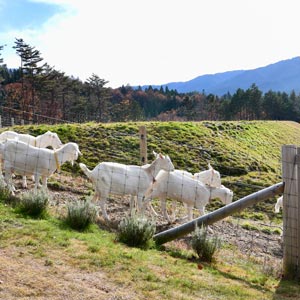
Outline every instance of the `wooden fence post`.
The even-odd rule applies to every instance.
[[[300,279],[300,268],[299,264],[300,256],[300,193],[300,184],[299,180],[300,170],[300,148],[294,145],[284,145],[282,148],[282,176],[285,183],[285,188],[283,196],[283,274],[286,279]]]
[[[2,116],[0,114],[0,128],[2,128]]]
[[[11,126],[14,126],[15,124],[14,118],[12,116],[11,121]]]
[[[147,164],[147,139],[146,126],[140,126],[139,128],[140,146],[140,159],[142,164]]]

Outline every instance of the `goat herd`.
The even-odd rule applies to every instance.
[[[80,163],[80,168],[92,183],[95,191],[93,201],[99,201],[104,219],[110,220],[106,210],[106,200],[110,194],[123,196],[130,195],[130,210],[134,209],[135,197],[137,201],[137,209],[143,213],[145,208],[149,207],[156,214],[151,204],[151,200],[157,197],[160,201],[163,215],[170,223],[175,217],[175,210],[176,200],[186,205],[189,221],[193,218],[193,208],[197,208],[202,216],[205,207],[211,199],[218,198],[226,205],[232,202],[233,192],[221,184],[220,173],[209,166],[208,170],[193,174],[182,170],[175,170],[173,163],[168,155],[157,154],[153,151],[155,158],[152,163],[141,166],[133,165],[128,165],[112,162],[100,162],[93,170],[89,170],[85,164]],[[81,153],[76,143],[70,142],[63,145],[57,134],[50,131],[36,137],[26,134],[20,134],[13,131],[4,131],[0,136],[0,149],[1,163],[4,173],[4,181],[10,192],[14,195],[15,189],[12,180],[12,174],[15,173],[23,176],[23,188],[27,187],[26,176],[34,176],[36,190],[41,179],[43,188],[47,189],[47,180],[55,171],[59,171],[62,164],[68,161],[73,163]],[[167,198],[172,199],[172,218],[167,214],[166,203]],[[52,150],[45,147],[52,147]]]

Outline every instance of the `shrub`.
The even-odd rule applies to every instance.
[[[47,213],[47,209],[49,201],[49,196],[47,192],[43,190],[38,190],[40,191],[31,191],[23,194],[21,198],[21,200],[17,207],[17,211],[18,211],[23,214],[28,215],[35,218],[40,218],[45,217]]]
[[[19,203],[19,199],[11,194],[6,185],[3,178],[4,177],[0,178],[0,201],[2,201],[4,203],[9,204],[14,206]]]
[[[92,224],[95,223],[97,215],[97,210],[95,205],[88,200],[89,201],[81,200],[77,200],[77,201],[69,203],[67,206],[67,215],[65,219],[66,224],[72,228],[72,229],[79,230],[83,230],[87,228]]]
[[[146,218],[139,217],[135,216],[129,217],[125,217],[120,223],[118,228],[118,232],[117,236],[119,241],[132,247],[147,248],[150,246],[150,243],[156,230],[156,226],[154,221],[147,220]]]
[[[216,251],[220,248],[221,244],[220,240],[217,236],[211,237],[208,236],[207,228],[203,226],[200,229],[198,226],[192,234],[191,244],[192,248],[197,254],[200,260],[206,261],[207,262],[211,262]]]

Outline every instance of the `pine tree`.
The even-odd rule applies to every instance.
[[[109,82],[103,79],[102,79],[97,75],[93,73],[87,80],[86,83],[88,90],[89,103],[90,105],[90,110],[96,112],[96,120],[99,121],[103,121],[104,117],[107,112],[107,103],[109,98],[109,93],[108,89],[104,87],[104,86]]]
[[[46,64],[39,65],[43,60],[40,52],[33,47],[26,43],[25,43],[23,39],[18,39],[16,38],[15,42],[15,46],[13,47],[16,51],[17,55],[19,55],[21,59],[21,64],[20,71],[22,87],[22,98],[23,103],[27,97],[25,97],[25,93],[29,93],[31,101],[30,105],[32,109],[32,112],[35,119],[35,115],[38,111],[38,102],[39,100],[36,93],[38,88],[41,87],[42,81],[44,78],[41,76],[47,65]]]
[[[1,52],[3,50],[4,46],[2,45],[0,45],[0,60],[0,64],[3,64],[3,58],[1,58],[2,55]]]

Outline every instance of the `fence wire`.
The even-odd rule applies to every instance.
[[[270,266],[279,266],[282,258],[282,243],[280,235],[273,232],[281,233],[282,223],[274,223],[263,218],[250,223],[246,220],[244,215],[236,215],[229,219],[216,223],[213,227],[214,232],[224,237],[226,243],[233,245],[237,250],[231,251],[233,264],[237,259],[239,251],[250,258],[260,260],[262,267],[269,271]],[[17,146],[15,153],[10,147],[8,152],[4,152],[4,159],[10,163],[14,172],[23,175],[36,175],[35,171],[39,168],[40,174],[46,174],[50,179],[50,185],[57,181],[61,182],[61,186],[68,186],[72,193],[66,196],[70,201],[89,195],[93,185],[87,177],[71,179],[62,172],[57,172],[67,164],[68,170],[72,168],[68,161],[76,160],[74,152],[66,149],[60,151],[61,155],[57,158],[54,150],[44,149],[33,152],[29,146],[21,148]],[[138,184],[130,185],[129,177],[133,178],[132,182],[139,182],[143,177],[141,170],[145,171],[139,166],[135,176],[127,166],[118,174],[118,168],[114,170],[116,177],[123,178],[123,187],[118,186],[118,191],[108,190],[107,207],[108,215],[116,219],[120,219],[129,213],[129,200],[127,195],[131,193],[135,194],[139,191],[145,192],[145,187]],[[201,169],[193,171],[203,171],[209,162],[217,172],[220,168],[220,173],[223,184],[238,191],[249,190],[260,190],[266,186],[243,181],[242,176],[232,176],[236,171],[245,172],[245,168],[234,167],[234,154],[227,156],[232,165],[222,169],[222,164],[214,159],[219,153],[212,148],[204,148],[200,145],[198,146],[185,144],[186,151],[198,150],[205,159]],[[123,157],[117,149],[110,149],[110,160],[115,163],[132,164],[139,165],[139,151],[137,145],[136,157]],[[159,201],[153,201],[153,206],[159,215],[157,218],[158,228],[165,228],[166,222],[162,215],[161,207]],[[124,133],[115,131],[112,135],[121,139],[126,138],[133,139],[138,146],[139,138],[138,133]],[[182,204],[177,204],[176,221],[172,226],[185,221],[186,211]],[[59,192],[53,191],[53,205],[60,205],[65,204],[67,200],[62,200]],[[274,173],[275,182],[282,181],[280,163]],[[260,182],[265,173],[257,169],[253,182]],[[190,170],[190,161],[181,161],[180,169]],[[161,145],[163,142],[158,138],[151,136],[151,144]],[[10,174],[7,168],[8,162],[2,166],[7,177]],[[211,210],[222,205],[216,201],[213,206],[207,208]],[[150,172],[154,179],[159,169],[155,169]],[[23,192],[19,182],[16,190]],[[88,150],[94,150],[93,145],[87,145]],[[29,177],[29,188],[33,187],[33,183]],[[298,207],[291,205],[288,211],[296,209]],[[299,226],[298,220],[294,219],[295,227]],[[181,145],[172,141],[174,148]],[[198,211],[194,209],[194,216],[197,217]],[[181,194],[185,195],[185,191],[182,186]],[[275,202],[268,204],[273,208]],[[238,200],[238,196],[234,195],[234,200]],[[155,161],[154,156],[149,162]],[[293,195],[291,190],[286,193]],[[171,204],[166,207],[171,210]],[[110,188],[114,185],[110,181]],[[256,149],[254,144],[251,150]],[[101,178],[98,172],[96,177]],[[114,175],[110,174],[111,181]],[[92,166],[87,166],[92,170]],[[249,157],[249,153],[245,160]],[[99,156],[99,164],[101,159]]]

